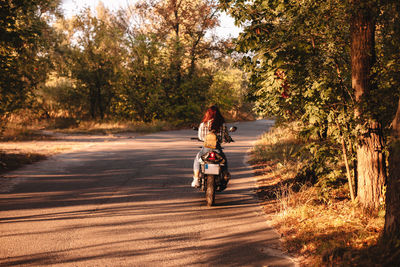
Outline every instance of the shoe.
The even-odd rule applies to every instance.
[[[198,178],[194,176],[193,179],[192,184],[191,182],[191,187],[198,188],[200,187],[200,183],[199,178]]]
[[[217,189],[218,192],[222,192],[223,191],[227,188],[226,185],[220,185],[222,186],[218,186]]]

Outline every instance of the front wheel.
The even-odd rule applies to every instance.
[[[206,195],[206,200],[207,206],[213,206],[215,203],[215,186],[216,188],[214,176],[210,175],[208,175],[205,177],[207,182]]]

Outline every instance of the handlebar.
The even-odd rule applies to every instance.
[[[192,137],[189,139],[194,140],[196,140],[200,142],[204,142],[203,141],[196,137]],[[227,143],[236,142],[231,138],[230,142]]]

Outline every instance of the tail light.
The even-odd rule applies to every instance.
[[[216,156],[215,152],[210,152],[208,158],[210,160],[216,160]]]

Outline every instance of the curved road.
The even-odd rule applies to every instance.
[[[269,227],[252,191],[253,185],[252,171],[245,163],[245,156],[253,141],[269,127],[267,121],[236,123],[238,131],[232,135],[236,142],[225,145],[225,152],[229,160],[232,179],[228,189],[216,195],[216,207],[206,208],[203,192],[190,188],[193,159],[200,143],[189,140],[196,132],[188,130],[165,132],[133,138],[120,138],[110,142],[96,143],[82,150],[59,155],[9,174],[2,180],[12,182],[0,195],[0,266],[41,266],[45,265],[58,266],[296,266],[295,262],[280,251],[279,237],[275,231]]]

